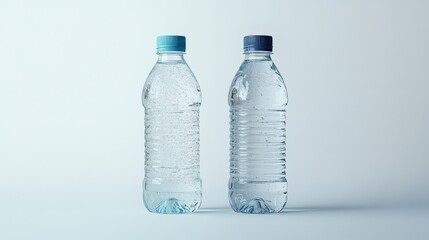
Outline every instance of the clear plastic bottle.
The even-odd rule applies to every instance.
[[[279,72],[271,59],[272,49],[272,36],[252,35],[244,37],[244,50],[245,58],[234,78],[230,88],[228,101],[230,106],[230,164],[229,201],[232,208],[235,212],[250,213],[267,213],[280,212],[286,204],[287,200],[286,157],[286,107],[288,99],[286,86]]]
[[[163,213],[186,213],[196,211],[201,204],[202,194],[202,189],[199,166],[199,111],[201,103],[201,92],[198,82],[184,59],[186,40],[184,36],[158,36],[157,41],[157,48],[158,60],[148,77],[143,90],[142,101],[145,108],[145,177],[143,183],[143,197],[145,206],[150,212]]]

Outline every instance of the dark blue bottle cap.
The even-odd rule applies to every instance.
[[[158,36],[157,39],[157,51],[160,52],[167,52],[171,51],[176,52],[185,52],[186,48],[186,39],[184,36],[174,35],[164,35],[162,36]]]
[[[244,37],[244,44],[243,46],[244,52],[257,51],[267,51],[272,52],[273,47],[272,40],[272,36],[264,35],[249,35]]]

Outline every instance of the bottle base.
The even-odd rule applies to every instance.
[[[271,206],[262,199],[260,198],[255,198],[257,199],[252,199],[238,209],[234,209],[234,211],[242,213],[255,214],[260,214],[273,213],[276,211]]]
[[[287,190],[283,191],[250,191],[243,189],[241,190],[230,190],[229,195],[229,202],[231,207],[235,212],[251,214],[262,214],[277,213],[282,211],[285,206],[287,202],[288,195],[287,194]],[[278,184],[283,185],[283,189],[287,188],[285,184]]]
[[[279,207],[274,206],[267,201],[261,198],[255,198],[247,201],[241,202],[243,203],[238,205],[231,203],[230,202],[231,207],[235,212],[249,214],[262,214],[277,213],[282,211],[286,203],[286,202]]]
[[[180,193],[176,193],[150,192],[144,192],[144,203],[149,212],[163,214],[180,214],[191,213],[195,211],[200,207],[201,203],[201,192]]]
[[[193,212],[191,208],[177,199],[175,198],[170,198],[160,203],[156,209],[155,210],[156,213],[167,214],[179,214]]]

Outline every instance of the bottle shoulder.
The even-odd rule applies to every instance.
[[[276,66],[272,61],[258,61],[254,62],[245,60],[241,65],[234,78],[231,84],[228,97],[228,102],[230,106],[241,105],[248,105],[252,107],[258,106],[282,108],[286,106],[288,101],[288,95],[286,86],[282,76],[281,75]]]
[[[177,63],[173,64],[167,63],[156,63],[146,80],[142,94],[142,102],[145,107],[153,107],[171,105],[180,107],[192,105],[193,106],[200,105],[202,99],[200,86],[197,80],[188,65],[185,63]]]

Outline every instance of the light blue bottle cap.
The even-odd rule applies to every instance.
[[[169,51],[178,52],[185,52],[186,48],[186,39],[184,36],[172,35],[165,35],[161,36],[157,36],[157,52],[171,52]]]

